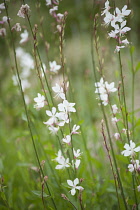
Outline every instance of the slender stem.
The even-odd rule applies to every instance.
[[[4,0],[5,8],[7,17],[9,18],[7,19],[10,31],[11,38],[12,40],[12,44],[14,56],[15,65],[16,67],[16,71],[19,83],[20,90],[23,101],[24,106],[25,110],[25,112],[27,119],[28,126],[30,133],[33,146],[35,154],[35,155],[37,159],[38,164],[43,177],[44,177],[44,173],[41,166],[38,154],[34,140],[34,139],[30,123],[30,117],[29,117],[27,108],[25,100],[23,91],[22,86],[22,85],[19,72],[17,61],[15,47],[13,36],[11,29],[11,27],[8,11],[7,7],[6,0]],[[45,184],[47,188],[48,192],[51,197],[52,202],[56,210],[57,208],[54,201],[54,200],[52,196],[48,185],[46,181]]]

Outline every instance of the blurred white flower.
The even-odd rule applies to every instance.
[[[131,172],[135,171],[140,170],[140,164],[139,160],[132,160],[132,164],[129,164],[128,167],[129,171]]]
[[[118,108],[116,104],[112,105],[112,110],[113,114],[116,114],[118,112]]]
[[[1,28],[0,31],[0,36],[5,37],[6,35],[6,29],[5,28]]]
[[[113,117],[112,120],[113,123],[117,123],[120,119],[118,119],[115,117]]]
[[[131,140],[130,141],[130,145],[126,143],[124,146],[125,150],[120,153],[125,156],[129,156],[133,157],[135,154],[135,152],[139,152],[140,150],[140,146],[136,147],[135,143]]]
[[[57,134],[57,133],[59,129],[59,127],[55,127],[52,125],[47,128],[51,131],[49,132],[54,135]],[[44,122],[44,124],[45,124],[45,123]]]
[[[60,97],[61,99],[65,99],[65,96],[63,88],[56,83],[57,84],[53,87],[52,88],[55,93],[57,93],[55,97]]]
[[[119,133],[115,133],[114,136],[116,140],[120,139],[120,134]]]
[[[27,41],[28,39],[28,35],[29,35],[27,30],[24,30],[24,32],[20,34],[21,39],[19,43],[21,44]]]
[[[70,193],[71,191],[71,195],[75,195],[76,193],[76,188],[78,190],[82,190],[80,191],[84,190],[84,188],[80,186],[76,186],[79,184],[79,180],[77,177],[74,181],[68,180],[67,179],[67,183],[71,188]]]
[[[71,135],[74,134],[79,134],[81,132],[76,132],[79,130],[80,126],[75,124],[72,129],[71,134]]]
[[[5,9],[5,7],[4,3],[1,3],[0,6],[0,10]],[[0,12],[1,14],[1,10]]]
[[[59,71],[61,67],[61,65],[57,65],[56,61],[52,61],[54,62],[49,62],[50,67],[50,71],[54,73],[58,73],[58,69]]]
[[[68,135],[66,137],[62,139],[63,142],[67,144],[70,144],[71,142],[71,137],[72,136]]]
[[[56,11],[58,10],[58,6],[55,6],[49,10],[49,12],[51,15]]]
[[[119,50],[126,47],[124,46],[116,46],[116,48],[114,52],[116,52],[114,53],[121,51]]]
[[[68,167],[70,167],[69,158],[65,159],[64,157],[60,159],[56,162],[60,163],[54,168],[57,169],[64,169]]]
[[[46,0],[46,5],[48,6],[52,4],[51,0]]]
[[[68,113],[71,112],[76,112],[76,110],[73,106],[76,104],[74,103],[70,103],[66,100],[64,100],[63,103],[58,104],[58,108],[60,112]]]
[[[25,15],[29,15],[30,9],[29,5],[27,4],[24,5],[23,4],[17,14],[17,16],[24,18],[27,16]]]
[[[21,29],[20,23],[16,23],[12,28],[12,30],[14,30],[18,32],[22,30]]]
[[[34,100],[36,103],[34,106],[34,108],[39,109],[44,107],[45,103],[45,97],[39,93],[38,94],[37,93],[38,97],[34,98]]]
[[[107,0],[105,3],[105,7],[101,14],[102,15],[107,14],[111,7],[109,5],[109,1]]]
[[[140,185],[138,186],[137,187],[138,192],[140,192]]]
[[[80,150],[79,148],[76,152],[74,148],[73,147],[73,151],[74,157],[75,159],[81,156],[82,152],[81,154]]]

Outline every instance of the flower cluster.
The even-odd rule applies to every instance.
[[[112,15],[109,11],[111,8],[109,4],[109,1],[107,0],[105,3],[105,7],[101,15],[104,15],[104,23],[107,27],[110,23],[113,30],[110,30],[112,31],[108,33],[109,37],[114,38],[116,39],[118,43],[116,47],[115,52],[119,52],[121,48],[125,48],[125,46],[129,44],[129,41],[126,39],[128,38],[124,39],[123,38],[127,32],[131,30],[131,28],[126,26],[127,21],[125,19],[131,12],[131,10],[128,10],[126,4],[120,11],[120,9],[116,7]]]
[[[123,150],[121,154],[127,157],[130,156],[131,160],[130,159],[131,163],[128,165],[128,169],[130,172],[134,172],[139,174],[140,172],[140,161],[136,159],[136,153],[139,152],[140,152],[140,146],[136,147],[136,144],[131,140],[130,139],[130,144],[127,144],[127,142],[124,146],[125,150],[124,151]],[[138,191],[140,191],[140,186],[137,186]]]
[[[106,106],[108,103],[108,97],[111,92],[116,92],[117,90],[114,86],[114,82],[113,82],[109,84],[108,82],[104,82],[103,77],[102,79],[101,77],[100,82],[95,83],[95,87],[96,87],[95,93],[98,93],[100,97],[99,99],[101,100],[103,105]]]

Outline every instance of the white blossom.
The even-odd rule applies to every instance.
[[[52,107],[52,111],[48,110],[46,110],[46,114],[51,118],[46,122],[43,123],[47,125],[52,125],[57,124],[58,120],[57,117],[58,112],[57,114],[56,109],[55,107]]]
[[[65,98],[65,96],[63,88],[56,83],[57,84],[53,87],[52,88],[55,93],[57,93],[55,97],[59,97],[64,100]]]
[[[59,71],[61,67],[61,65],[57,65],[56,61],[52,61],[54,62],[49,62],[50,70],[50,71],[54,73],[58,73],[58,69]]]
[[[4,3],[1,3],[0,6],[0,10],[6,9],[5,8],[5,7]],[[0,12],[1,14],[1,10]]]
[[[118,108],[116,104],[112,105],[112,110],[113,114],[116,114],[118,112]]]
[[[66,137],[62,139],[63,142],[67,144],[70,144],[71,142],[71,137],[72,136],[68,135]]]
[[[14,30],[18,32],[22,30],[21,29],[20,23],[16,23],[12,28],[12,30]]]
[[[105,7],[101,14],[102,15],[107,14],[111,7],[109,5],[109,1],[107,0],[105,3]]]
[[[138,186],[137,187],[138,192],[140,192],[140,185]]]
[[[56,162],[60,163],[54,168],[57,169],[64,169],[68,167],[70,167],[69,158],[65,159],[64,157],[60,159]]]
[[[63,103],[58,104],[58,108],[60,112],[68,113],[71,112],[76,112],[76,110],[73,106],[76,104],[74,103],[70,103],[66,100],[64,100]]]
[[[52,4],[51,0],[46,0],[46,5],[48,6]]]
[[[59,129],[59,127],[55,127],[52,125],[47,128],[50,130],[50,133],[55,135],[57,133]],[[44,124],[45,124],[45,123],[44,122]]]
[[[135,143],[131,140],[130,141],[130,145],[126,143],[124,146],[125,150],[120,153],[125,156],[129,156],[133,157],[135,154],[135,152],[139,152],[140,150],[140,146],[136,147]]]
[[[24,32],[20,34],[21,39],[19,43],[21,44],[27,41],[28,39],[28,35],[29,35],[27,30],[24,30]]]
[[[36,103],[34,106],[34,108],[39,109],[43,107],[44,107],[45,103],[45,97],[39,93],[38,94],[37,93],[38,97],[34,98],[34,100]]]
[[[140,168],[140,161],[138,160],[133,160],[131,161],[132,163],[128,165],[128,168],[130,172],[137,171],[138,170],[139,172]]]
[[[84,190],[84,188],[80,186],[76,186],[79,184],[79,180],[77,177],[74,181],[68,180],[67,179],[67,183],[71,188],[70,193],[71,191],[71,195],[75,195],[76,193],[76,188],[78,190],[82,190],[80,191]]]
[[[49,10],[49,12],[51,15],[56,11],[58,10],[58,6],[55,6]]]
[[[113,117],[112,120],[113,123],[116,123],[120,120],[115,117]]]
[[[76,152],[74,148],[73,147],[73,151],[74,157],[75,159],[80,157],[82,153],[81,154],[80,150],[79,148]]]
[[[6,29],[5,28],[1,28],[0,31],[0,36],[4,37],[5,35],[6,37]]]
[[[22,5],[20,9],[17,14],[19,17],[25,18],[27,14],[28,16],[30,9],[30,8],[28,4],[24,4],[26,5]]]
[[[81,132],[77,132],[80,128],[80,126],[75,124],[72,129],[71,134],[71,135],[74,134],[79,134]]]
[[[114,136],[116,140],[120,139],[120,134],[119,133],[115,133]]]

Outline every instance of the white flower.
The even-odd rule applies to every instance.
[[[70,167],[69,158],[65,159],[64,157],[62,158],[57,161],[57,162],[60,164],[56,166],[55,169],[64,169],[68,167]]]
[[[120,139],[120,134],[119,133],[115,133],[114,136],[116,140]]]
[[[80,150],[79,148],[76,152],[74,148],[73,147],[73,151],[74,157],[75,159],[81,156],[82,152],[81,154]]]
[[[74,103],[70,103],[66,100],[64,100],[63,103],[58,104],[58,108],[60,112],[68,113],[71,112],[76,112],[76,110],[73,106],[76,104]]]
[[[76,132],[79,130],[80,126],[75,124],[72,129],[71,134],[71,135],[74,134],[79,134],[81,132]]]
[[[46,5],[48,6],[52,4],[51,0],[46,0]]]
[[[24,4],[26,5],[22,5],[20,9],[17,14],[19,17],[25,18],[27,14],[28,16],[30,9],[30,8],[28,4]]]
[[[117,16],[120,18],[124,18],[124,16],[128,16],[131,12],[131,10],[127,10],[127,5],[126,5],[122,8],[122,12],[116,7],[115,11]],[[121,19],[120,22],[122,22]],[[119,21],[119,20],[118,19],[118,21]]]
[[[74,162],[75,165],[75,167],[77,170],[80,164],[81,160],[77,159],[76,159],[75,164]]]
[[[60,126],[64,126],[65,123],[69,123],[69,119],[68,114],[63,112],[59,112],[57,115],[57,116],[59,120],[58,125]]]
[[[28,34],[27,30],[24,30],[24,32],[20,34],[21,39],[19,43],[21,44],[27,41],[28,39]]]
[[[39,109],[43,107],[44,107],[45,103],[45,97],[39,93],[38,92],[38,97],[34,98],[34,100],[36,103],[34,106],[34,108]]]
[[[115,83],[113,82],[109,84],[107,83],[109,82],[105,82],[105,87],[108,93],[112,92],[116,92],[117,90],[118,89],[114,88]]]
[[[66,137],[62,139],[63,142],[67,144],[70,144],[71,140],[71,136],[69,135],[66,136]]]
[[[52,87],[53,91],[56,93],[57,93],[55,97],[59,97],[63,99],[64,101],[65,97],[65,96],[63,88],[56,83],[56,86]]]
[[[0,36],[4,37],[5,35],[6,37],[6,29],[5,28],[1,28],[0,31]]]
[[[59,127],[55,127],[52,125],[47,128],[50,130],[50,133],[55,135],[57,133],[59,129]],[[44,122],[44,124],[45,124],[45,123]]]
[[[3,16],[2,19],[3,22],[6,23],[8,22],[8,17],[7,16]],[[10,19],[10,18],[9,17],[9,19]]]
[[[135,152],[139,152],[140,150],[140,146],[136,147],[135,143],[131,140],[130,141],[130,145],[126,143],[124,146],[125,150],[120,153],[125,156],[129,156],[133,157],[135,154]]]
[[[121,49],[126,47],[124,46],[116,46],[116,48],[114,52],[119,52],[120,50]]]
[[[112,110],[113,114],[116,114],[118,112],[118,108],[116,104],[112,105]]]
[[[121,41],[121,45],[122,44],[128,45],[129,43],[130,42],[126,39],[125,39]]]
[[[109,12],[107,13],[106,14],[106,15],[104,19],[105,25],[109,25],[111,22],[115,20],[115,16],[113,15]]]
[[[140,165],[139,160],[134,160],[136,161],[132,161],[132,164],[129,164],[128,167],[129,171],[132,172],[136,170],[137,171],[138,170],[139,172],[140,168]]]
[[[57,156],[54,160],[58,162],[61,160],[59,159],[63,159],[62,151],[60,149],[57,154]]]
[[[1,3],[0,5],[0,9],[3,10],[1,9],[5,9],[5,7],[4,3]],[[1,14],[1,11],[0,12]]]
[[[61,67],[61,65],[57,65],[56,61],[52,61],[54,62],[49,62],[50,67],[50,71],[54,73],[58,73],[58,69],[59,71]]]
[[[76,186],[79,184],[79,180],[77,177],[74,181],[68,180],[67,179],[67,184],[73,189],[70,190],[71,194],[71,195],[75,195],[76,193],[76,188],[78,190],[82,190],[80,191],[84,190],[84,188],[80,186]]]
[[[57,116],[58,112],[57,114],[56,109],[55,107],[52,107],[52,111],[46,110],[46,114],[51,117],[50,118],[47,122],[44,122],[44,124],[49,125],[57,124],[58,121]]]
[[[12,30],[14,30],[18,32],[22,30],[21,29],[20,23],[16,23],[12,28]]]
[[[25,90],[25,89],[29,88],[31,85],[27,79],[22,79],[21,82],[22,88],[24,92]]]
[[[138,192],[140,192],[140,185],[138,186],[137,187]]]
[[[116,123],[120,120],[119,119],[118,120],[115,116],[113,119],[112,117],[112,122],[115,123]]]
[[[63,20],[62,19],[64,16],[64,14],[58,13],[57,16],[59,19],[59,20]]]
[[[103,15],[107,13],[108,13],[108,12],[111,7],[109,5],[109,1],[107,0],[105,3],[105,7],[102,13],[100,14]]]
[[[49,10],[49,12],[51,15],[56,11],[58,10],[58,6],[55,6]]]

